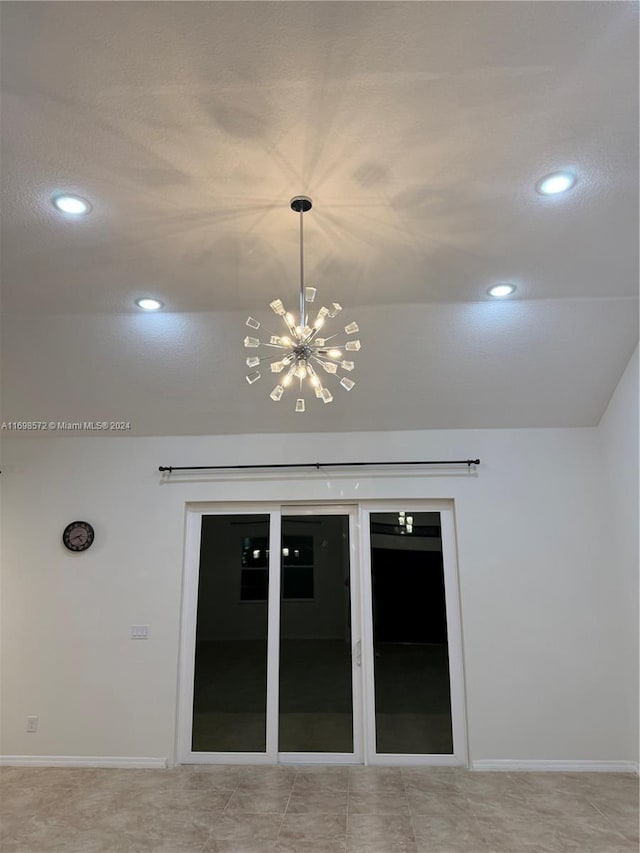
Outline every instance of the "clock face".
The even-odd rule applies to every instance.
[[[63,543],[69,551],[78,552],[85,551],[90,547],[94,540],[94,529],[88,522],[82,521],[73,521],[65,528],[62,538]]]

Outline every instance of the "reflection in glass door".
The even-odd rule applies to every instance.
[[[279,753],[354,753],[350,572],[349,515],[318,515],[284,515],[282,521],[281,600],[280,607]]]
[[[370,517],[372,609],[374,657],[375,752],[379,754],[450,755],[454,753],[449,663],[449,651],[440,513],[399,510],[395,512],[371,512]]]

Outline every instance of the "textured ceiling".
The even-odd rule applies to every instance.
[[[269,388],[244,384],[243,310],[263,319],[269,301],[278,295],[294,306],[298,283],[298,230],[287,200],[300,192],[314,197],[314,210],[304,219],[307,280],[325,301],[339,300],[364,329],[355,390],[308,419],[314,429],[588,425],[596,423],[637,340],[638,239],[637,182],[637,5],[628,3],[483,2],[2,3],[2,270],[4,417],[73,416],[90,419],[98,401],[104,417],[132,419],[141,434],[283,431],[302,428],[290,409],[267,400]],[[542,198],[533,189],[541,175],[569,166],[580,178],[566,197]],[[52,210],[50,197],[62,189],[85,195],[95,206],[90,216],[69,221]],[[167,305],[163,317],[132,317],[134,298],[155,295]],[[497,306],[485,296],[488,285],[505,279],[519,285],[514,300]]]

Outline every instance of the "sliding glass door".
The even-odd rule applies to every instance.
[[[194,559],[197,547],[197,578],[184,591],[195,607],[196,621],[187,639],[193,647],[193,679],[185,684],[192,698],[188,733],[182,733],[183,749],[189,761],[236,762],[335,762],[353,763],[363,760],[361,714],[354,715],[354,700],[360,709],[360,658],[359,607],[354,588],[356,549],[354,539],[356,508],[350,507],[297,508],[259,513],[203,513],[192,522]]]
[[[444,577],[439,513],[424,513],[401,510],[395,513],[371,513],[370,525],[376,752],[389,754],[453,754],[453,747]]]
[[[329,514],[312,509],[301,515],[301,507],[286,511],[282,518],[282,560],[280,618],[279,693],[279,752],[288,760],[326,760],[328,756],[354,761],[359,753],[359,731],[354,733],[354,682],[359,683],[359,649],[352,630],[354,607],[352,592],[350,514],[340,509]]]
[[[342,506],[270,506],[247,504],[227,510],[215,507],[188,512],[180,697],[179,756],[184,763],[412,763],[465,764],[466,756],[461,633],[452,507],[417,502]]]
[[[233,753],[242,752],[266,753],[268,633],[269,555],[269,515],[206,515],[202,517],[195,653],[192,742],[192,751]]]

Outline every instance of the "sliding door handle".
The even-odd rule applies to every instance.
[[[361,651],[361,642],[359,639],[354,646],[354,653],[356,665],[360,667],[362,662]]]

